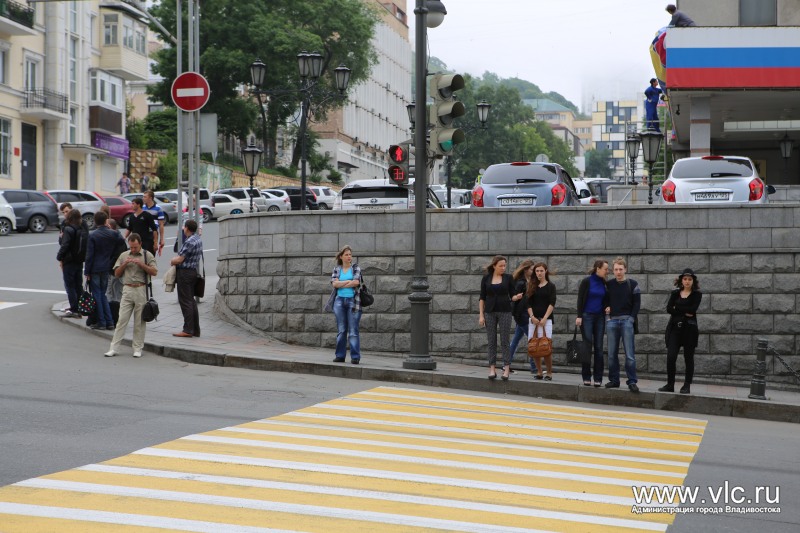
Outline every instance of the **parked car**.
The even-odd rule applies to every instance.
[[[291,210],[301,210],[301,186],[281,186],[274,189],[286,191],[285,192],[289,195],[291,203]],[[310,188],[306,187],[306,205],[305,209],[312,210],[318,210],[319,208],[316,196]]]
[[[16,216],[13,207],[0,197],[0,236],[6,236],[16,229]]]
[[[177,210],[178,198],[178,193],[177,189],[170,189],[172,190],[159,191],[156,193],[162,196],[165,201],[169,201],[175,205]],[[188,196],[186,192],[182,190],[182,206],[188,205]]]
[[[463,189],[451,188],[451,193],[450,204],[451,208],[459,208],[465,205],[470,205],[472,200],[472,191],[469,189]],[[430,188],[435,194],[444,208],[448,208],[447,197],[447,192],[446,188],[438,188],[441,186],[431,186]]]
[[[131,216],[133,216],[133,211],[132,202],[129,200],[120,196],[108,196],[104,198],[109,208],[111,218],[115,220],[122,228],[127,228]]]
[[[63,203],[68,202],[72,205],[73,209],[78,209],[80,212],[84,221],[90,230],[95,228],[94,219],[94,214],[100,210],[105,203],[104,198],[95,192],[76,190],[49,190],[44,192],[51,197],[56,202],[59,212]]]
[[[596,204],[600,203],[600,198],[591,191],[588,180],[577,178],[573,178],[573,182],[581,204],[583,205]]]
[[[165,215],[165,224],[170,224],[176,222],[178,219],[178,215],[176,207],[173,203],[160,194],[160,192],[156,192],[155,197],[155,203],[161,208]],[[131,202],[135,198],[143,198],[143,193],[130,193],[122,196]]]
[[[482,176],[481,182],[473,188],[472,206],[477,208],[496,207],[513,207],[570,206],[579,204],[579,199],[571,177],[560,165],[553,163],[531,162],[515,162],[490,165]]]
[[[685,204],[729,204],[733,203],[752,204],[765,204],[769,202],[768,195],[776,192],[772,185],[765,185],[759,176],[755,165],[751,159],[746,157],[713,155],[701,157],[689,157],[677,160],[673,166],[667,179],[661,186],[659,191],[660,203]]]
[[[42,233],[50,226],[57,226],[59,221],[59,213],[57,205],[53,199],[42,192],[20,189],[0,190],[0,198],[13,207],[16,218],[16,232],[23,233],[29,230],[35,233]]]
[[[615,185],[620,185],[620,182],[611,179],[603,178],[593,178],[585,180],[590,190],[591,194],[589,203],[608,203],[608,187]],[[596,201],[591,201],[593,199]]]
[[[271,193],[265,190],[260,190],[261,195],[265,200],[267,204],[267,211],[291,211],[291,202],[288,195],[279,196]]]
[[[240,200],[245,200],[247,203],[247,207],[246,211],[249,212],[251,189],[248,187],[237,187],[235,188],[226,188],[217,190],[212,194],[226,194]],[[266,198],[261,195],[259,189],[253,187],[252,192],[253,206],[255,211],[267,211],[270,205]],[[279,205],[278,210],[283,206],[276,202],[272,202],[272,205]]]
[[[241,214],[242,213],[249,212],[249,197],[246,201],[227,194],[215,193],[210,196],[211,198],[214,218],[218,218],[229,215]]]
[[[387,179],[370,179],[354,181],[345,186],[338,195],[334,204],[334,210],[363,210],[386,209],[411,209],[415,207],[415,196],[413,190],[413,179],[408,186],[399,186],[392,183]],[[428,188],[428,208],[442,208],[442,204],[434,191]]]
[[[317,202],[320,210],[328,210],[332,209],[337,193],[329,187],[323,186],[313,186],[308,188],[317,196]]]

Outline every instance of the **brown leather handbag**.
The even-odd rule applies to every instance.
[[[543,357],[550,357],[552,354],[552,340],[546,336],[544,330],[544,326],[536,326],[534,329],[534,336],[529,339],[528,344],[528,354],[530,358]],[[542,334],[540,337],[538,333],[540,327],[542,330]]]

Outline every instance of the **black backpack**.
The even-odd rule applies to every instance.
[[[70,255],[73,262],[81,262],[85,261],[88,246],[89,232],[87,228],[82,224],[81,227],[77,229],[72,227],[73,234],[70,244]],[[64,231],[68,231],[66,227]]]

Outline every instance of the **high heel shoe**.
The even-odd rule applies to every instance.
[[[493,380],[497,378],[497,374],[495,373],[491,374],[489,374],[488,377],[489,380]]]
[[[505,367],[504,370],[503,374],[501,377],[501,378],[503,381],[507,381],[509,379],[510,371],[510,367]]]

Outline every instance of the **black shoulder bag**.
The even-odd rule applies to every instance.
[[[159,312],[159,308],[158,304],[153,298],[151,278],[148,273],[146,288],[146,294],[148,299],[144,305],[142,312],[142,319],[146,322],[151,322],[157,319]],[[145,262],[147,262],[147,252],[145,249]]]

